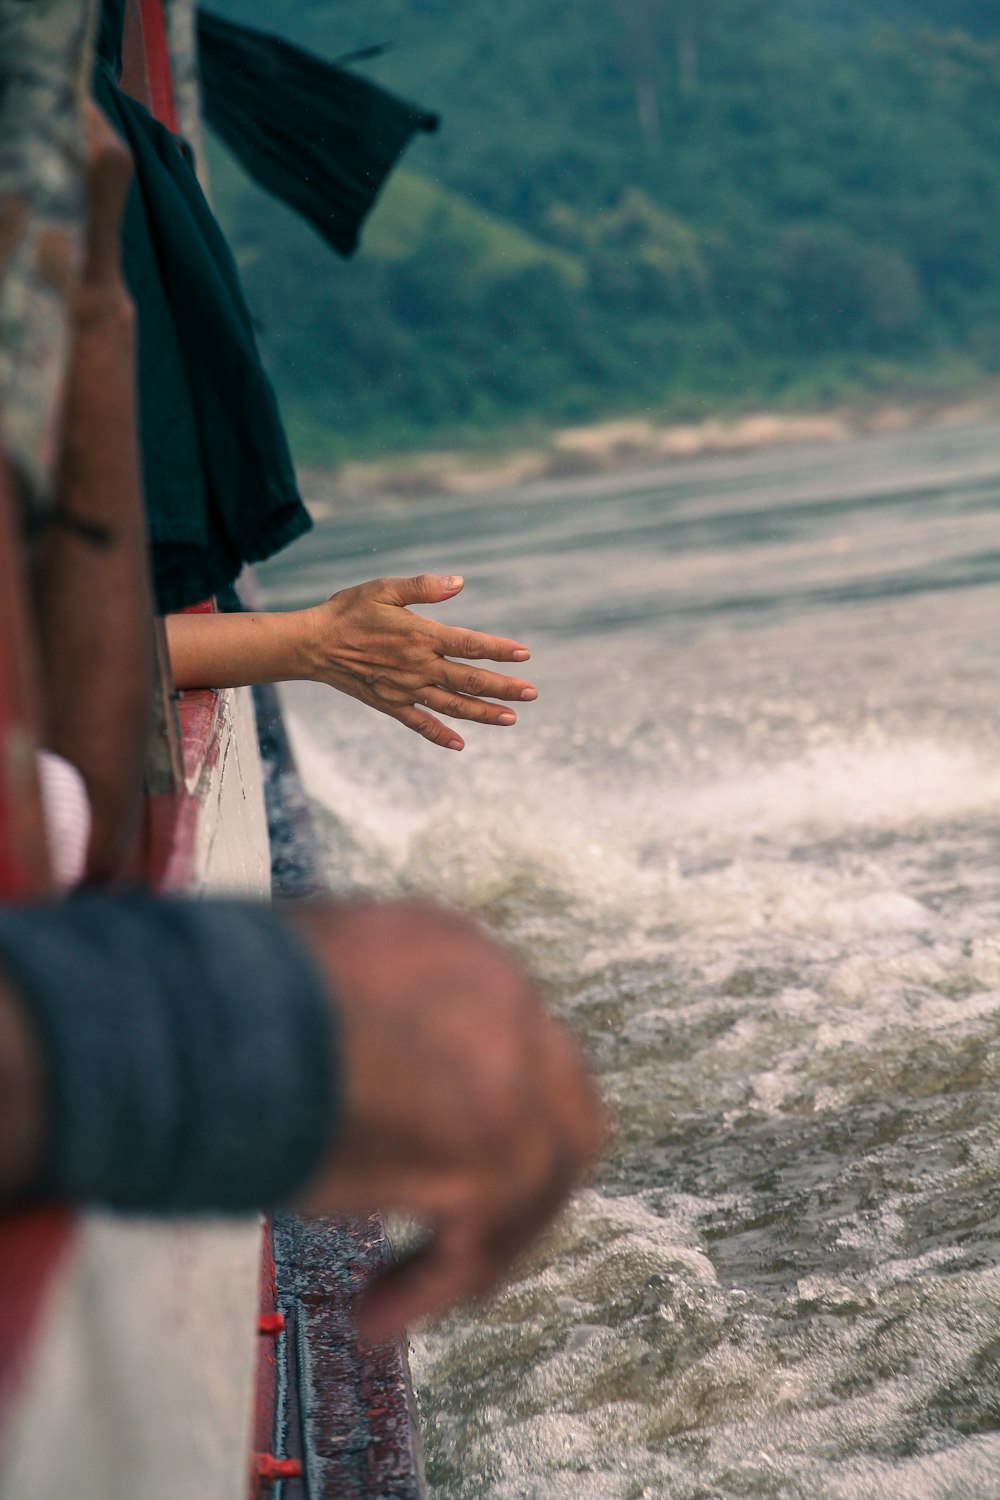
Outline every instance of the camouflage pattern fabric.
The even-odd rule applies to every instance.
[[[0,0],[0,408],[5,448],[32,504],[42,505],[50,498],[61,385],[67,346],[67,291],[80,247],[84,210],[82,108],[89,93],[96,0]]]

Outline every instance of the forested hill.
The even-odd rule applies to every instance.
[[[553,424],[626,410],[665,415],[752,401],[813,401],[879,389],[957,384],[1000,371],[1000,8],[988,0],[880,0],[877,24],[862,0],[361,0],[274,6],[273,0],[213,0],[216,10],[281,32],[332,58],[371,43],[389,43],[371,75],[443,115],[443,132],[415,144],[375,213],[356,261],[340,262],[315,237],[215,163],[215,186],[286,408],[308,457],[327,457],[533,421]]]

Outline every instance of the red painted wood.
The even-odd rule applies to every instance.
[[[139,0],[146,55],[151,111],[155,118],[176,134],[178,127],[164,14],[162,0]]]
[[[190,885],[195,873],[196,842],[203,774],[217,764],[223,726],[220,696],[214,689],[188,690],[179,695],[177,706],[185,786],[173,794],[149,796],[145,798],[139,834],[127,863],[125,878],[161,890],[182,891]],[[215,613],[213,598],[185,608],[181,613]]]
[[[145,797],[139,838],[128,863],[127,877],[163,891],[181,892],[189,888],[195,875],[198,821],[201,814],[204,776],[216,763],[220,754],[224,724],[221,696],[216,690],[185,691],[178,705],[186,786],[174,794]]]
[[[353,1304],[360,1289],[390,1264],[391,1252],[380,1217],[359,1220],[303,1220],[283,1216],[276,1227],[277,1267],[282,1307],[308,1357],[304,1362],[286,1358],[287,1398],[284,1438],[286,1452],[301,1453],[309,1476],[308,1500],[383,1500],[425,1500],[426,1492],[417,1441],[405,1347],[400,1341],[373,1347],[361,1343],[353,1317]],[[290,1482],[283,1491],[283,1500],[306,1500],[306,1487]]]
[[[277,1289],[271,1223],[268,1219],[263,1226],[259,1289],[258,1348],[254,1401],[250,1493],[252,1497],[266,1492],[277,1479],[292,1475],[279,1473],[274,1466],[281,1463],[273,1454],[277,1380],[277,1341],[284,1331],[284,1321],[277,1309]]]
[[[55,1279],[73,1242],[74,1224],[72,1212],[61,1205],[24,1213],[0,1222],[0,1439],[6,1404],[15,1396],[29,1359],[31,1346]]]
[[[0,900],[42,898],[49,887],[48,861],[35,758],[37,716],[33,690],[34,664],[21,570],[21,551],[4,468],[0,462]],[[0,1218],[0,1440],[6,1409],[26,1365],[33,1339],[57,1270],[72,1243],[73,1217],[62,1207]]]

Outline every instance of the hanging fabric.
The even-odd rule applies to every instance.
[[[276,36],[227,21],[201,7],[198,19],[198,42],[204,118],[248,172],[264,188],[309,221],[340,255],[349,256],[357,248],[361,226],[398,158],[416,131],[433,132],[438,128],[438,117],[335,63],[329,63]],[[354,58],[372,55],[381,49],[368,49]]]

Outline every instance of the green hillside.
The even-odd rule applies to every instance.
[[[812,401],[887,389],[967,382],[1000,370],[1000,24],[983,0],[892,0],[874,13],[852,0],[543,0],[367,0],[354,8],[330,0],[277,10],[263,0],[215,0],[226,13],[281,30],[331,57],[370,43],[391,43],[372,74],[444,116],[441,134],[418,141],[372,217],[359,257],[341,263],[309,231],[217,167],[219,209],[235,245],[282,398],[310,458],[448,439],[524,422],[563,422],[616,411],[684,412],[757,401]]]
[[[400,262],[417,253],[427,237],[442,233],[478,247],[483,271],[489,276],[531,267],[549,266],[574,286],[583,285],[585,268],[577,257],[543,242],[511,223],[475,207],[471,202],[420,175],[400,168],[389,181],[370,220],[364,240],[366,255],[383,261]]]

